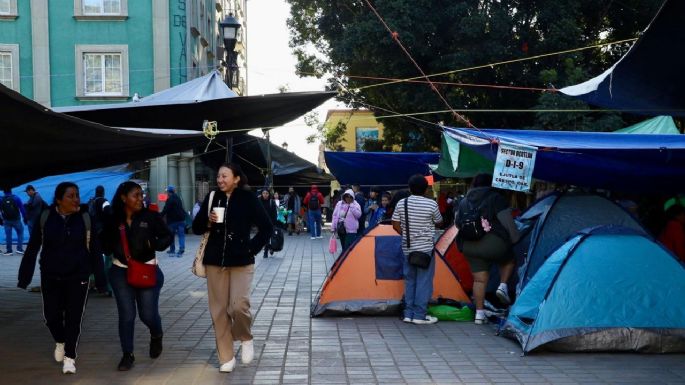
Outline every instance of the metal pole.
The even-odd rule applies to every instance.
[[[267,151],[266,155],[267,167],[267,187],[270,192],[272,190],[273,180],[273,176],[271,153],[270,144],[271,146],[270,139],[270,131],[266,130]]]

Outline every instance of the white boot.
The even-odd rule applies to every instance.
[[[64,357],[65,353],[65,344],[63,343],[56,343],[55,349],[54,352],[54,358],[56,362],[63,362]]]
[[[220,368],[220,372],[229,373],[233,371],[235,367],[236,363],[236,359],[234,357],[233,359],[223,364],[221,364]]]
[[[253,340],[248,340],[250,341],[242,341],[241,344],[241,358],[242,364],[246,365],[252,362],[254,357],[254,347]]]
[[[63,374],[75,374],[76,372],[75,363],[75,359],[70,358],[68,357],[64,357],[63,364],[63,368],[62,370]]]

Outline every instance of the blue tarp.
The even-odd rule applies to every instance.
[[[639,39],[617,63],[600,75],[583,83],[561,89],[562,93],[581,99],[594,105],[649,115],[672,115],[685,116],[685,79],[682,70],[685,53],[682,49],[685,45],[685,28],[683,28],[683,15],[685,15],[685,0],[667,0]]]
[[[654,135],[603,133],[485,129],[479,130],[445,127],[445,132],[463,144],[469,146],[488,159],[495,160],[498,146],[497,142],[535,147],[537,152],[533,177],[543,180],[592,188],[598,188],[636,192],[674,192],[685,191],[685,135]]]
[[[28,201],[28,196],[25,192],[25,188],[29,184],[33,185],[47,204],[51,204],[53,201],[55,188],[60,182],[69,181],[76,183],[79,187],[79,191],[82,205],[87,203],[90,198],[95,196],[95,186],[102,185],[105,189],[106,198],[111,201],[111,198],[119,184],[130,179],[131,172],[126,170],[121,167],[113,167],[111,168],[45,177],[13,188],[12,192],[24,202]],[[28,242],[29,236],[28,229],[24,225],[24,243]],[[0,231],[0,243],[5,244],[6,240],[4,231]],[[16,233],[13,232],[13,240],[17,240]]]
[[[326,164],[330,171],[341,184],[351,184],[406,187],[409,178],[414,174],[431,175],[429,164],[438,163],[440,153],[407,153],[385,152],[325,152],[325,158]]]

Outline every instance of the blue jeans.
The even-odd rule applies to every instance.
[[[163,334],[161,319],[159,312],[159,297],[161,288],[164,282],[164,276],[160,268],[157,266],[157,284],[155,287],[146,289],[138,289],[133,287],[128,284],[126,275],[128,271],[124,268],[114,265],[109,269],[109,278],[116,300],[119,318],[119,337],[123,353],[131,353],[135,350],[133,345],[134,337],[134,330],[136,314],[136,306],[142,322],[149,328],[151,336],[159,337]]]
[[[183,253],[185,250],[185,222],[174,222],[167,224],[172,233],[172,241],[169,250],[170,254],[175,252],[175,238],[176,233],[178,236],[179,242],[179,253]]]
[[[404,298],[405,302],[404,317],[412,319],[424,319],[427,313],[427,307],[433,292],[433,282],[435,267],[435,257],[432,258],[429,267],[424,269],[413,266],[408,263],[408,257],[404,257],[404,271],[405,287]]]
[[[4,220],[4,226],[6,238],[7,252],[12,252],[13,250],[12,246],[13,242],[12,235],[13,228],[17,234],[18,241],[17,244],[17,251],[23,251],[23,232],[24,228],[22,223],[20,219],[18,220]]]
[[[321,211],[320,209],[318,210],[308,210],[308,221],[307,225],[310,231],[311,237],[317,237],[321,236],[321,226],[322,226],[321,222],[322,218]]]

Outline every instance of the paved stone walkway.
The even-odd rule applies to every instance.
[[[309,318],[310,305],[334,259],[327,252],[327,240],[310,240],[308,236],[286,237],[285,250],[267,259],[258,258],[252,294],[255,344],[255,360],[250,366],[240,366],[231,374],[219,373],[204,280],[194,277],[189,269],[199,237],[189,236],[186,256],[180,259],[167,257],[165,253],[159,253],[160,263],[165,275],[160,304],[165,333],[164,352],[156,361],[147,356],[149,334],[141,322],[136,323],[136,367],[130,372],[116,372],[120,351],[117,332],[117,314],[114,300],[93,295],[89,300],[83,327],[75,376],[61,375],[61,366],[52,360],[53,341],[42,319],[40,295],[15,288],[20,256],[0,257],[0,384],[86,384],[90,385],[123,384],[153,385],[222,384],[460,384],[685,384],[685,355],[593,354],[567,354],[539,353],[521,358],[519,344],[495,335],[493,327],[462,323],[446,322],[425,326],[408,325],[393,317]],[[38,271],[32,284],[38,285]]]

